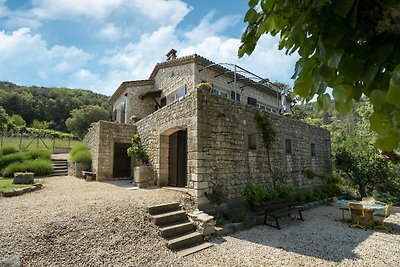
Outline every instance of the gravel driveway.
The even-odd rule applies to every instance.
[[[320,207],[304,212],[305,222],[295,221],[286,221],[281,231],[265,226],[259,226],[227,237],[215,239],[216,246],[184,258],[179,258],[164,246],[164,240],[157,234],[157,229],[149,220],[145,211],[147,206],[162,203],[186,199],[183,193],[162,189],[150,189],[130,190],[107,183],[88,182],[72,177],[52,177],[44,179],[46,184],[43,189],[23,196],[11,198],[0,198],[0,258],[5,258],[11,255],[19,255],[24,266],[317,266],[398,266],[400,262],[400,214],[395,214],[389,218],[395,228],[393,233],[371,230],[366,231],[350,228],[344,223],[334,221],[334,217],[339,217],[340,213],[331,207]]]

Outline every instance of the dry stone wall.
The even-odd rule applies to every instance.
[[[187,91],[190,91],[193,87],[194,82],[193,73],[194,63],[188,63],[188,64],[169,67],[160,69],[156,75],[154,79],[155,83],[155,87],[163,91],[161,96],[166,96],[176,90],[181,86],[186,85]]]
[[[267,115],[277,132],[277,136],[271,152],[271,161],[272,173],[268,165],[268,158],[254,118],[257,109],[251,106],[241,104],[231,100],[213,95],[205,91],[199,91],[198,102],[198,142],[197,165],[194,171],[196,179],[194,181],[198,196],[203,197],[204,191],[209,191],[214,183],[222,186],[229,199],[240,197],[245,187],[249,183],[267,186],[271,186],[278,181],[291,184],[299,188],[308,188],[321,183],[318,178],[310,179],[303,174],[307,169],[319,174],[332,171],[330,152],[330,136],[327,130],[306,124],[289,118],[268,113]],[[256,150],[248,149],[248,135],[256,132]],[[285,139],[290,139],[292,144],[292,154],[286,154],[285,145]],[[315,143],[316,156],[311,156],[311,143]]]
[[[115,122],[104,121],[100,121],[94,124],[93,124],[85,138],[85,142],[92,154],[92,169],[96,174],[96,179],[100,181],[112,179],[113,175],[114,143],[125,143],[130,144],[132,136],[136,133],[136,126],[129,124],[123,124]]]

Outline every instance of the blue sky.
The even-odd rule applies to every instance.
[[[250,57],[237,58],[237,50],[240,44],[240,37],[246,26],[243,22],[243,17],[247,9],[247,1],[211,0],[96,0],[90,1],[82,0],[0,0],[0,80],[13,82],[18,84],[59,87],[82,88],[109,95],[125,80],[147,79],[155,64],[165,60],[165,54],[172,48],[178,49],[178,57],[196,53],[218,63],[235,63],[263,77],[292,84],[291,76],[298,56],[286,56],[284,52],[277,50],[278,37],[265,36],[261,39],[257,48]]]

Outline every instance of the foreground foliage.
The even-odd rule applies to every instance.
[[[294,94],[308,101],[318,94],[318,107],[327,111],[331,104],[331,97],[325,92],[328,87],[333,88],[332,92],[335,109],[342,114],[350,113],[353,100],[359,100],[362,94],[366,95],[370,100],[373,107],[373,112],[369,117],[370,128],[377,133],[376,146],[383,150],[390,151],[399,147],[400,137],[400,2],[395,0],[366,0],[362,1],[354,0],[324,1],[270,0],[249,0],[249,9],[243,19],[249,24],[242,36],[242,44],[238,50],[239,57],[253,52],[260,37],[265,34],[275,35],[280,33],[279,49],[284,49],[290,54],[297,52],[301,58],[296,62]]]

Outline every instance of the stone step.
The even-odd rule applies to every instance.
[[[193,223],[186,220],[182,222],[160,228],[160,233],[162,237],[166,238],[181,235],[190,232],[194,230],[194,226]]]
[[[177,256],[182,257],[192,254],[197,252],[208,248],[213,246],[213,244],[211,243],[206,242],[198,245],[195,245],[191,247],[185,248],[177,251]]]
[[[177,250],[179,249],[191,247],[203,241],[203,237],[201,233],[197,232],[194,232],[177,237],[168,240],[167,247],[171,249],[172,250]]]
[[[53,165],[53,169],[55,170],[64,169],[68,169],[68,166],[62,165],[63,166],[59,165]]]
[[[159,226],[175,223],[173,222],[179,222],[184,220],[187,218],[187,214],[186,213],[184,210],[180,210],[178,211],[174,211],[166,213],[155,215],[152,216],[153,219],[155,224]]]
[[[156,215],[173,211],[180,210],[181,210],[181,207],[179,203],[177,202],[173,202],[175,203],[170,203],[159,205],[152,206],[148,207],[148,212],[152,215]]]

